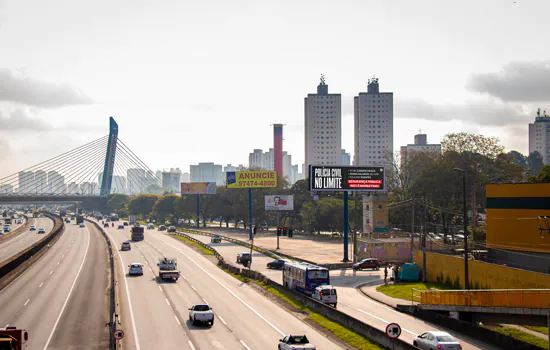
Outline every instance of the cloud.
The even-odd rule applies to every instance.
[[[0,101],[11,102],[40,107],[51,108],[75,105],[91,104],[95,102],[83,93],[80,89],[67,83],[57,84],[34,79],[19,71],[15,71],[7,69],[0,69]]]
[[[6,131],[10,132],[19,131],[38,131],[42,132],[51,130],[52,126],[48,123],[35,117],[35,111],[30,108],[26,107],[24,108],[16,108],[10,111],[4,109],[0,109],[0,131]]]
[[[506,103],[497,102],[490,100],[469,100],[462,104],[440,104],[442,105],[431,104],[423,100],[417,99],[398,99],[394,105],[394,118],[411,118],[438,121],[444,121],[457,120],[482,126],[500,126],[527,123],[533,119],[529,109],[522,105],[517,105]]]
[[[531,102],[550,101],[550,61],[540,61],[536,62],[513,62],[507,65],[498,73],[492,73],[476,74],[472,75],[467,83],[466,88],[471,91],[488,94],[503,101],[524,102]]]

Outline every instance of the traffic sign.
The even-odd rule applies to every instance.
[[[391,323],[387,325],[385,334],[390,338],[395,339],[399,337],[401,333],[401,327],[396,323]]]
[[[121,340],[124,336],[124,332],[120,329],[116,329],[118,330],[115,330],[113,334],[115,339],[117,340]]]

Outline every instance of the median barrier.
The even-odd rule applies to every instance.
[[[53,221],[54,221],[54,225],[50,233],[46,235],[43,239],[35,243],[14,256],[0,263],[0,290],[7,285],[27,269],[45,253],[47,249],[43,248],[50,248],[64,231],[64,224],[62,219],[60,216],[46,212],[40,212]]]
[[[214,252],[219,261],[218,264],[223,268],[234,274],[235,274],[269,284],[283,293],[289,294],[301,302],[310,309],[346,327],[384,347],[396,350],[413,349],[417,349],[416,347],[400,339],[390,339],[384,332],[338,310],[323,303],[317,301],[305,295],[286,288],[257,271],[246,268],[239,268],[225,262],[223,257],[214,248],[203,243],[181,232],[177,232],[177,234],[185,237]],[[199,233],[192,230],[183,230],[189,233]]]
[[[121,348],[123,348],[123,344],[122,341],[116,341],[113,336],[112,336],[117,328],[117,322],[119,319],[118,315],[120,315],[120,309],[118,309],[119,304],[115,286],[117,282],[115,278],[116,273],[113,246],[108,236],[101,226],[96,222],[85,218],[84,220],[94,225],[102,234],[107,244],[109,253],[110,267],[110,276],[111,274],[110,283],[110,291],[109,295],[110,303],[110,313],[111,317],[109,325],[110,326],[109,335],[109,349],[113,350],[117,349],[117,345]]]

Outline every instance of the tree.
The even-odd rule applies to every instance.
[[[126,195],[122,194],[109,194],[107,197],[106,204],[105,208],[107,213],[116,213],[121,210],[125,209],[125,207],[128,203],[130,199],[130,197]]]
[[[529,182],[534,183],[549,183],[550,181],[550,164],[548,164],[543,167],[541,171],[536,177],[534,176],[529,178]]]
[[[148,188],[145,189],[145,193],[150,194],[161,196],[165,194],[165,189],[156,184],[152,184],[146,187]]]
[[[173,194],[168,194],[168,195],[158,198],[157,202],[153,205],[153,211],[157,217],[160,222],[165,222],[166,218],[170,215],[175,215],[175,205],[176,201],[181,197]]]
[[[528,168],[527,159],[528,158],[521,153],[517,151],[513,150],[507,153],[513,159],[514,163],[523,168],[526,169]]]
[[[141,194],[134,197],[129,201],[128,206],[129,211],[134,214],[140,214],[144,217],[152,212],[153,207],[158,200],[160,196],[153,194]]]
[[[541,172],[544,165],[542,155],[537,151],[533,151],[535,152],[531,152],[527,158],[528,172],[527,176],[536,176]]]

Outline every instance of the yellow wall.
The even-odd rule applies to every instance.
[[[550,288],[550,275],[522,270],[483,262],[469,260],[469,277],[471,289],[546,289]],[[426,252],[427,281],[432,282],[447,282],[456,283],[458,277],[459,286],[455,286],[459,288],[464,288],[464,260],[457,257],[430,252]],[[423,268],[423,255],[421,250],[415,250],[415,262],[420,265],[422,272]]]
[[[487,227],[486,238],[487,246],[492,248],[536,252],[550,253],[550,233],[546,230],[550,224],[550,219],[545,220],[537,218],[540,216],[550,216],[550,198],[548,202],[548,209],[487,209]],[[542,184],[495,184],[487,185],[486,190],[486,198],[521,197],[531,198],[542,197],[550,197],[550,183]],[[543,229],[542,234],[539,228],[540,225]]]

